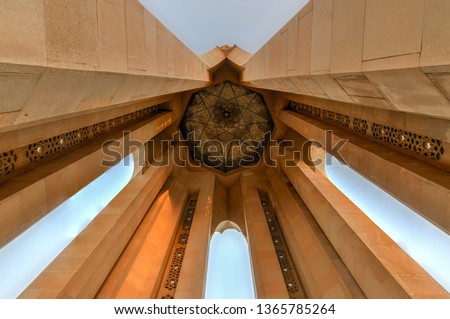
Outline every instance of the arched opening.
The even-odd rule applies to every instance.
[[[378,226],[390,237],[411,257],[419,264],[438,282],[450,293],[450,276],[448,270],[450,266],[450,236],[392,196],[374,184],[346,165],[341,164],[334,156],[330,165],[326,165],[326,172],[330,181],[336,186]]]
[[[237,225],[229,221],[225,221],[218,226],[210,241],[207,272],[205,296],[206,299],[250,299],[255,298],[253,275],[251,266],[249,250],[247,241]]]
[[[0,298],[17,298],[22,292],[69,244],[103,209],[128,183],[132,176],[134,168],[133,154],[129,156],[111,168],[64,202],[0,250]]]

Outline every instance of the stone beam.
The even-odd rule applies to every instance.
[[[243,173],[240,178],[240,183],[242,194],[244,215],[247,228],[248,240],[255,285],[256,298],[263,299],[288,299],[289,295],[281,271],[273,242],[271,237],[258,191],[257,187],[261,187],[260,179],[251,174]]]
[[[132,236],[175,165],[169,161],[169,165],[159,166],[152,166],[143,174],[134,177],[129,183],[101,212],[28,287],[19,297],[24,298],[94,298],[98,291]],[[171,154],[166,154],[169,159]]]
[[[295,166],[282,166],[283,170],[333,246],[365,294],[369,298],[449,298],[450,296],[445,290],[389,237],[370,220],[366,215],[343,194],[321,173],[312,169],[301,161]],[[284,164],[284,158],[280,157],[280,165]]]
[[[446,172],[413,158],[394,151],[377,143],[371,142],[354,134],[301,114],[286,110],[282,110],[279,114],[280,119],[287,125],[307,139],[319,141],[322,145],[326,145],[325,136],[325,130],[332,130],[333,146],[341,139],[349,139],[340,152],[344,160],[355,170],[398,199],[437,226],[450,234],[450,208],[447,204],[450,200],[450,175]]]
[[[188,186],[191,193],[198,193],[197,202],[196,207],[183,262],[175,294],[175,299],[200,299],[204,297],[206,279],[209,243],[211,236],[212,210],[213,210],[215,185],[215,175],[209,172],[207,173],[190,173]]]

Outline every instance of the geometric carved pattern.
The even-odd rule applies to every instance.
[[[157,298],[162,299],[173,299],[175,294],[183,261],[191,227],[194,216],[195,209],[197,201],[195,197],[189,199],[182,217],[176,236],[176,240],[172,248],[171,255],[172,256],[167,267],[164,275],[162,284],[158,293]]]
[[[356,118],[354,118],[353,123],[353,125],[355,132],[365,135],[367,133],[368,125],[367,121],[362,119]]]
[[[97,137],[102,135],[106,133],[107,131],[107,125],[106,121],[102,121],[102,122],[94,124],[93,127],[94,136]]]
[[[348,128],[350,123],[350,118],[349,116],[338,113],[325,110],[322,110],[322,118],[327,121],[334,123],[334,124]]]
[[[279,264],[282,271],[285,282],[287,286],[288,292],[294,294],[298,292],[299,288],[296,279],[294,275],[294,271],[292,270],[291,266],[287,252],[283,249],[276,249],[276,253],[278,258]]]
[[[261,95],[246,88],[230,81],[226,81],[193,94],[180,125],[180,129],[187,143],[191,157],[195,160],[222,171],[227,172],[244,166],[248,166],[258,162],[263,152],[267,134],[273,130],[274,125],[269,111]]]
[[[289,252],[287,247],[275,213],[267,194],[260,192],[260,200],[263,207],[266,219],[270,232],[277,256],[278,261],[284,280],[290,298],[302,298],[303,294],[301,289],[296,271],[293,267]]]
[[[11,150],[11,151],[0,153],[0,175],[5,175],[10,173],[14,170],[17,159],[17,156],[14,151]]]
[[[72,131],[35,143],[28,145],[28,148],[26,154],[27,157],[30,162],[36,162],[42,159],[50,156],[77,145],[87,141],[88,137],[88,128],[86,127],[76,130]]]
[[[350,116],[324,110],[297,102],[290,101],[290,108],[298,112],[311,115],[344,127],[350,130],[350,123],[352,122],[354,131],[358,133],[393,147],[398,148],[407,153],[414,153],[420,156],[435,160],[440,160],[445,151],[441,141],[437,139],[392,127],[376,123],[370,123],[366,120],[358,118],[351,118]],[[371,132],[368,130],[371,126]]]
[[[156,113],[163,111],[163,105],[159,104],[154,106],[111,119],[111,120],[99,122],[89,126],[77,129],[30,144],[22,148],[6,152],[0,153],[0,177],[9,174],[20,167],[21,168],[30,163],[36,163],[43,159],[56,155],[101,135],[114,131],[150,117]]]
[[[441,141],[421,135],[416,134],[384,125],[373,123],[372,128],[374,138],[382,142],[394,145],[408,151],[412,151],[419,155],[421,155],[435,160],[439,160],[443,154],[444,150]]]
[[[178,282],[180,271],[184,256],[185,252],[185,248],[183,247],[178,247],[177,249],[176,247],[170,266],[169,273],[165,281],[164,287],[169,290],[177,289],[176,288]]]

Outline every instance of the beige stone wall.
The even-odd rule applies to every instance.
[[[123,144],[123,133],[120,131],[94,141],[52,161],[42,164],[38,168],[12,178],[0,184],[0,222],[3,226],[0,230],[0,246],[4,245],[45,215],[81,189],[105,171],[107,167],[100,165],[101,161],[108,158],[101,145],[107,139],[116,140]],[[170,112],[138,124],[131,130],[130,139],[140,141],[144,143],[166,127],[168,122],[175,121],[174,112]],[[124,155],[122,150],[118,147],[117,151]]]
[[[447,39],[450,38],[450,10],[448,0],[401,0],[397,1],[381,0],[312,0],[265,45],[248,62],[242,78],[245,84],[255,87],[294,93],[386,109],[397,110],[443,118],[450,118],[450,89],[449,85],[450,73],[450,46]]]
[[[283,109],[288,105],[290,101],[311,106],[320,111],[321,115],[314,114],[299,111],[301,113],[332,125],[330,129],[337,127],[364,138],[371,142],[379,143],[392,149],[437,167],[447,172],[450,172],[450,153],[446,151],[450,148],[450,120],[431,117],[418,114],[414,114],[391,110],[380,109],[373,107],[360,105],[303,95],[288,93],[278,93],[278,98],[284,101],[278,107],[274,112],[276,113]],[[325,120],[325,112],[329,112],[338,114],[348,117],[348,124],[345,128],[341,123],[335,123],[329,118]],[[392,130],[392,138],[382,140],[374,131],[374,125],[382,126],[387,130]],[[426,149],[418,149],[427,141],[432,141],[433,139],[440,147],[430,149],[434,155],[425,156]],[[405,142],[401,145],[397,143],[401,134],[413,134],[416,138]],[[365,123],[366,128],[361,131],[358,121]],[[418,146],[416,149],[414,145]]]
[[[218,225],[224,221],[230,220],[230,215],[228,190],[223,186],[216,182],[214,193],[214,200],[212,217],[211,230],[211,237],[216,230]]]
[[[116,263],[95,298],[156,298],[167,263],[170,259],[170,254],[174,239],[186,201],[188,195],[188,191],[185,186],[189,172],[173,169],[178,172],[168,180],[144,217]]]
[[[0,5],[0,98],[3,102],[0,107],[0,128],[86,110],[90,110],[126,102],[202,87],[208,83],[209,77],[206,65],[171,33],[136,0],[61,1],[57,0],[16,1],[4,0]]]
[[[258,175],[251,173],[243,173],[240,177],[240,186],[242,194],[243,206],[243,211],[245,218],[252,268],[253,272],[256,298],[265,299],[288,299],[289,295],[283,278],[265,216],[258,192],[258,188],[262,187],[266,182],[265,176]]]
[[[68,0],[37,0],[32,3],[26,0],[12,1],[6,0],[1,2],[0,37],[0,61],[4,63],[96,71],[176,77],[203,80],[207,79],[206,68],[198,57],[183,44],[163,25],[136,0],[81,0],[76,2]]]
[[[129,183],[101,212],[28,287],[20,296],[20,298],[91,298],[95,296],[144,216],[173,168],[173,163],[168,162],[172,164],[165,166],[152,166],[143,174],[134,177]]]
[[[195,210],[193,222],[190,230],[189,237],[175,294],[175,299],[200,299],[204,297],[206,279],[208,256],[209,245],[211,234],[211,226],[213,211],[215,192],[215,175],[210,172],[190,174],[188,186],[191,193],[198,193],[197,202]]]
[[[448,233],[450,232],[450,209],[447,204],[450,200],[450,187],[448,173],[413,158],[391,150],[384,146],[366,140],[356,135],[309,117],[290,111],[280,111],[280,119],[294,130],[306,138],[318,141],[325,145],[325,130],[332,130],[333,145],[343,138],[349,140],[340,151],[341,156],[347,161],[348,165],[386,191],[420,214],[438,227]]]
[[[304,293],[306,298],[326,298],[330,299],[343,298],[365,298],[364,294],[326,238],[316,223],[309,210],[300,198],[296,201],[281,175],[276,169],[272,168],[267,170],[267,176],[271,185],[272,202],[276,211],[279,223],[288,246],[292,257],[292,261],[298,271]]]
[[[390,238],[380,229],[357,207],[343,194],[322,174],[300,162],[295,166],[282,168],[329,240],[365,294],[369,298],[449,298],[449,294]]]

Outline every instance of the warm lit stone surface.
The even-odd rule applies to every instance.
[[[330,73],[353,72],[361,72],[361,67],[363,40],[364,9],[365,11],[366,0],[333,0],[333,24],[331,50]]]
[[[416,297],[437,298],[448,298],[449,294],[430,276],[366,216],[322,174],[314,171],[303,163],[299,163],[296,167],[283,167],[284,171],[299,194],[304,199],[306,204],[367,297],[372,298],[412,298]],[[405,277],[414,278],[414,285],[401,279]]]
[[[2,62],[23,64],[36,65],[45,65],[47,55],[45,41],[44,6],[44,0],[29,1],[27,0],[5,0],[1,2],[0,19],[0,56]]]
[[[191,173],[189,187],[191,192],[198,192],[197,202],[188,242],[175,294],[175,298],[190,299],[197,299],[204,298],[204,290],[206,278],[206,271],[208,256],[208,250],[211,232],[212,210],[214,202],[215,177],[213,173]]]
[[[83,0],[75,2],[70,0],[45,0],[45,32],[47,55],[47,59],[50,65],[62,67],[76,64],[80,64],[87,69],[96,69],[98,66],[98,40],[97,17],[97,7],[95,2],[88,0]]]
[[[350,166],[364,176],[368,178],[383,189],[447,232],[450,232],[449,223],[450,212],[447,203],[450,199],[450,179],[448,174],[439,169],[407,156],[391,150],[381,145],[369,142],[344,130],[333,128],[333,146],[339,139],[350,139],[339,152]],[[319,141],[325,145],[325,131],[331,128],[328,124],[288,111],[282,111],[279,116],[285,123],[306,138]],[[417,193],[410,193],[413,189],[404,192],[405,185],[417,185]],[[440,200],[436,200],[437,193],[442,196]],[[417,184],[418,179],[422,182]]]
[[[178,174],[176,178],[171,182],[169,188],[163,188],[138,227],[106,280],[95,298],[155,298],[164,269],[165,261],[169,256],[173,235],[176,231],[181,214],[187,198],[187,191],[184,186],[188,174]]]
[[[0,186],[0,223],[5,226],[0,229],[0,245],[2,246],[63,202],[105,171],[107,167],[99,165],[103,159],[108,159],[107,154],[103,152],[102,147],[103,140],[97,140],[73,152],[47,163],[41,165],[38,170],[33,170],[4,182]],[[130,138],[141,141],[145,141],[154,136],[160,131],[163,124],[169,120],[175,121],[172,113],[166,113],[136,127],[130,134]],[[123,132],[112,133],[108,138],[123,142]],[[122,153],[123,149],[118,148],[118,152]],[[80,175],[80,171],[85,172]]]
[[[398,0],[394,1],[388,0],[366,0],[364,35],[364,43],[363,60],[372,60],[387,57],[416,53],[421,51],[422,35],[422,26],[425,0]]]
[[[148,12],[137,0],[89,1],[91,0],[73,1],[37,0],[30,4],[26,1],[7,1],[0,3],[0,82],[2,86],[0,97],[5,102],[0,107],[0,128],[69,114],[89,109],[97,109],[119,103],[123,103],[203,87],[208,83],[209,77],[206,65]],[[42,66],[41,70],[34,70],[27,65]],[[16,93],[11,97],[12,87]]]
[[[421,60],[420,64],[422,67],[440,65],[450,65],[450,42],[441,40],[450,38],[450,2],[443,0],[426,0],[424,10],[423,33],[423,38]]]
[[[106,70],[120,72],[126,72],[128,68],[127,61],[126,23],[126,19],[124,13],[124,0],[115,0],[113,1],[101,0],[97,2],[99,41],[98,49],[99,51],[99,61],[101,69]]]
[[[288,34],[288,41],[284,44],[282,34],[278,33],[247,62],[242,79],[250,87],[300,94],[383,109],[395,109],[410,113],[422,114],[431,117],[450,118],[448,95],[444,97],[440,84],[434,83],[427,77],[427,72],[450,72],[444,68],[449,65],[447,42],[450,28],[445,28],[448,18],[447,2],[440,0],[402,0],[398,1],[384,0],[347,0],[321,1],[317,0],[304,7],[298,15],[298,24],[295,18],[287,23],[281,30]],[[355,86],[351,93],[347,91],[348,85],[343,85],[341,79],[345,77],[361,78],[365,86],[374,88],[380,96],[367,96],[367,90],[355,92]],[[274,65],[287,68],[279,71]],[[277,46],[276,52],[270,49]],[[293,36],[298,30],[298,37]],[[418,67],[428,67],[423,70]],[[296,42],[298,47],[294,49]]]
[[[450,97],[449,4],[448,0],[312,0],[253,55],[237,48],[215,49],[201,59],[193,53],[136,0],[34,0],[2,0],[0,7],[0,154],[73,130],[111,119],[160,103],[172,110],[130,127],[130,138],[144,142],[153,137],[158,144],[177,129],[192,92],[211,84],[207,68],[215,66],[226,58],[243,69],[241,83],[262,94],[272,113],[276,140],[294,140],[297,151],[306,138],[325,143],[325,130],[333,130],[333,140],[350,139],[341,152],[350,166],[445,231],[450,233],[450,179],[448,173],[450,162]],[[170,159],[168,165],[142,168],[136,164],[132,180],[123,190],[41,274],[22,294],[22,298],[155,298],[161,285],[187,196],[198,196],[196,211],[176,292],[175,298],[203,298],[209,241],[218,224],[236,223],[249,241],[257,298],[289,298],[259,195],[261,191],[269,197],[306,297],[321,298],[450,298],[444,290],[326,178],[323,166],[312,169],[302,162],[279,170],[265,167],[247,168],[227,174],[202,167],[177,168]],[[0,247],[8,242],[105,171],[99,163],[105,156],[101,149],[105,139],[123,140],[119,131],[74,149],[63,156],[39,163],[30,170],[7,176],[0,186]],[[284,110],[289,100],[441,140],[445,149],[440,160],[420,159],[358,135],[353,122],[345,130],[309,116]],[[253,137],[250,128],[240,136],[223,116],[214,122],[199,120],[215,133],[206,137],[227,140],[234,136]],[[241,121],[252,107],[249,103],[238,103],[245,95],[222,100],[219,114]],[[324,149],[314,149],[312,155],[324,158]],[[199,108],[204,120],[215,115]],[[240,105],[242,112],[233,112],[231,105]]]
[[[134,232],[172,170],[174,165],[152,167],[144,174],[135,177],[80,234],[25,291],[21,294],[20,298],[93,298],[106,278]],[[80,258],[80,266],[72,271],[61,272],[63,258]],[[49,287],[52,291],[48,291]]]
[[[251,257],[256,290],[256,297],[263,299],[276,299],[281,298],[285,299],[289,297],[279,265],[275,250],[261,203],[257,188],[256,187],[261,185],[260,180],[251,174],[241,174],[240,182],[243,200],[243,207],[247,225],[247,232],[249,239],[249,248]]]
[[[304,204],[301,206],[290,196],[290,192],[288,188],[277,171],[273,169],[267,172],[273,190],[274,198],[277,202],[277,217],[286,240],[289,244],[290,251],[297,268],[301,274],[302,286],[305,291],[306,297],[311,298],[363,298],[364,295],[359,288],[352,290],[348,287],[355,286],[355,281],[349,280],[346,281],[344,275],[339,270],[336,265],[341,260],[335,255],[333,256],[339,260],[335,262],[324,248],[324,244],[320,240],[318,235],[311,224],[306,215],[310,213],[308,209]]]
[[[331,43],[333,18],[333,1],[329,1],[313,0],[313,9],[312,32],[311,59],[311,64],[310,68],[311,74],[320,74],[329,73],[330,67]]]

